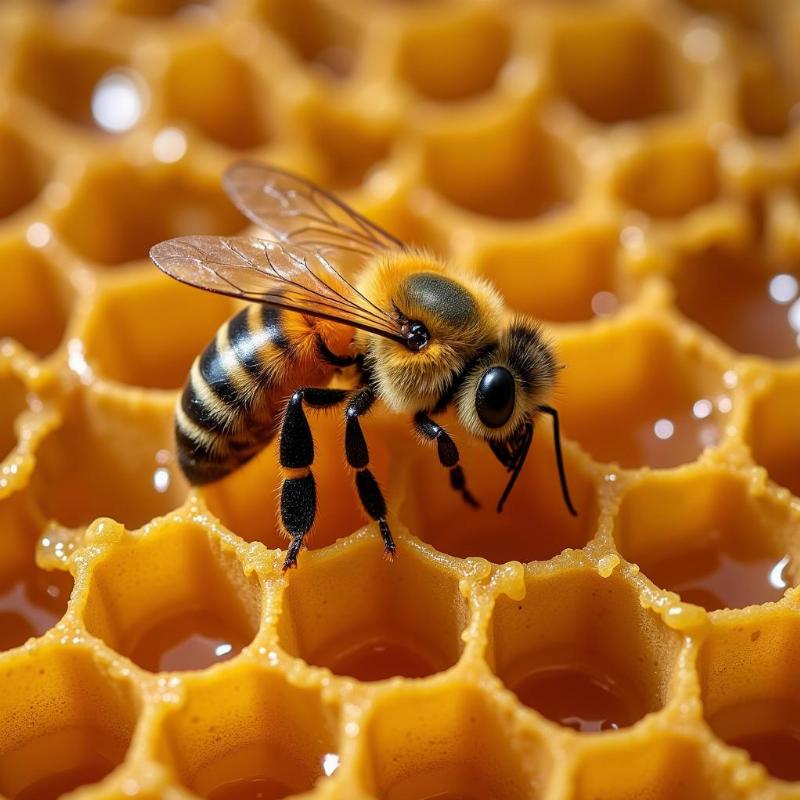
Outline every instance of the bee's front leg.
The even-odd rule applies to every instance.
[[[304,388],[296,391],[288,402],[281,427],[279,449],[280,466],[285,471],[281,489],[280,510],[281,523],[291,540],[283,567],[284,571],[296,565],[297,557],[305,536],[313,524],[316,513],[316,486],[311,467],[314,457],[313,437],[303,407],[304,403],[313,408],[328,408],[344,401],[350,393],[344,390],[320,388]]]
[[[371,387],[366,386],[353,395],[347,407],[346,414],[345,452],[348,463],[356,472],[355,480],[360,500],[364,509],[371,518],[377,521],[387,555],[393,556],[396,548],[386,517],[387,512],[385,500],[375,478],[369,469],[369,453],[366,441],[358,418],[367,413],[377,398]]]
[[[414,415],[414,423],[416,431],[426,439],[437,442],[437,452],[441,465],[449,470],[450,476],[450,482],[453,489],[460,492],[465,502],[472,507],[479,507],[479,503],[466,487],[466,480],[462,468],[459,463],[460,458],[458,450],[453,440],[443,427],[434,422],[423,410]]]

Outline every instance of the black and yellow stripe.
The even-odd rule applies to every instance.
[[[177,451],[180,465],[188,480],[195,485],[216,481],[244,464],[260,451],[274,437],[276,405],[293,387],[286,387],[287,377],[294,372],[295,360],[293,343],[286,331],[284,311],[270,307],[253,305],[238,313],[219,329],[214,339],[194,362],[176,410],[175,422]],[[310,327],[305,335],[314,335]]]

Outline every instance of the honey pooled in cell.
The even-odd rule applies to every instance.
[[[684,263],[675,279],[679,309],[739,352],[779,359],[795,358],[800,354],[800,282],[795,270],[767,270],[756,254],[734,254],[721,251],[712,251],[693,258]]]
[[[646,713],[628,687],[590,658],[567,662],[545,666],[536,669],[511,686],[521,702],[553,721],[581,732],[591,733],[614,730],[632,725]]]
[[[773,777],[788,781],[800,781],[800,705],[787,699],[781,700],[757,701],[726,709],[713,717],[709,722],[716,734],[730,745],[747,750],[752,759],[762,764]]]
[[[224,622],[208,611],[189,611],[161,620],[143,634],[133,648],[129,658],[148,671],[178,671],[203,669],[234,657],[247,645],[252,637],[229,621]]]
[[[71,726],[29,741],[13,754],[13,768],[3,782],[15,787],[10,792],[0,783],[0,791],[6,791],[12,800],[53,800],[79,787],[95,783],[103,779],[122,761],[126,747],[124,743],[109,737],[106,732],[86,726]],[[25,774],[24,785],[17,787],[10,782],[20,783],[19,774]]]
[[[57,571],[48,572],[40,569],[32,563],[21,572],[13,573],[0,581],[0,652],[20,645],[32,637],[40,636],[56,624],[65,613],[73,581],[69,574]]]
[[[726,608],[742,608],[749,605],[779,601],[788,587],[789,556],[780,559],[750,554],[735,553],[721,548],[708,548],[682,554],[644,568],[645,573],[657,586],[676,592],[684,601],[702,606],[710,611]]]
[[[432,769],[419,771],[394,783],[385,791],[379,795],[382,800],[483,800],[488,797],[497,800],[510,800],[514,795],[498,786],[470,764],[449,764]]]
[[[325,666],[338,675],[353,677],[361,681],[378,681],[397,676],[408,678],[419,678],[431,675],[445,668],[445,664],[431,653],[410,643],[383,636],[371,637],[367,636],[348,645],[342,645],[339,641],[332,647],[315,655],[313,663]]]

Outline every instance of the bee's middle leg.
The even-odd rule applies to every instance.
[[[291,540],[283,566],[284,570],[296,565],[297,557],[305,536],[312,526],[316,515],[316,486],[311,467],[314,457],[313,437],[303,408],[304,404],[315,409],[328,408],[344,401],[350,393],[344,390],[321,388],[304,388],[296,391],[287,404],[280,432],[279,457],[284,476],[281,489],[280,508],[281,523]]]
[[[360,424],[359,417],[366,414],[376,400],[375,392],[368,386],[361,389],[352,396],[346,410],[345,452],[349,466],[356,470],[355,481],[361,504],[369,516],[377,521],[386,553],[390,556],[394,555],[396,546],[386,519],[387,511],[385,500],[376,479],[368,468],[369,462],[369,453],[366,441]]]
[[[459,463],[460,457],[456,444],[444,428],[432,420],[425,412],[421,411],[414,416],[414,423],[416,431],[425,438],[437,442],[437,453],[441,465],[449,470],[451,487],[455,490],[460,492],[465,502],[472,507],[479,507],[479,503],[466,487],[466,480],[462,468]]]

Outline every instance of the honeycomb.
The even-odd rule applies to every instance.
[[[59,2],[0,2],[0,519],[0,795],[8,799],[165,797],[426,800],[631,800],[800,798],[800,372],[800,4],[794,0],[347,0],[77,0]],[[284,576],[275,516],[277,461],[273,448],[222,482],[191,492],[175,465],[171,412],[191,361],[235,308],[233,301],[170,282],[146,260],[150,245],[174,235],[235,233],[246,226],[220,189],[220,172],[242,155],[293,169],[330,188],[390,231],[493,280],[513,308],[541,318],[565,365],[558,392],[567,471],[579,516],[569,516],[559,493],[549,423],[543,421],[526,467],[503,515],[493,512],[506,476],[483,447],[460,438],[466,475],[483,508],[474,512],[451,491],[433,453],[414,442],[408,421],[378,410],[365,422],[376,472],[387,491],[399,552],[394,564],[384,560],[376,530],[361,519],[342,451],[342,419],[314,419],[321,516],[298,569]]]

